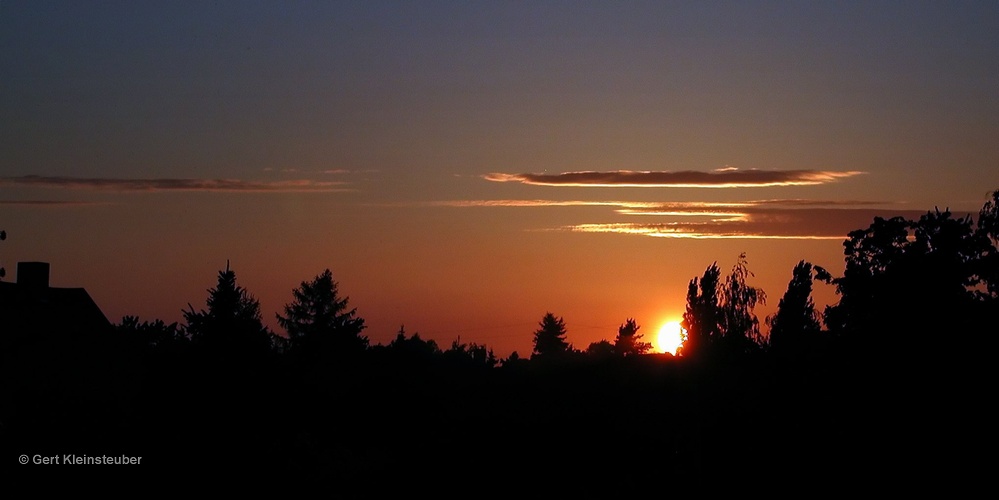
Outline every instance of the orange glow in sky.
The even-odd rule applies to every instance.
[[[0,262],[12,282],[17,261],[49,261],[53,287],[84,287],[112,322],[126,315],[183,323],[183,310],[201,307],[228,260],[240,285],[259,299],[263,321],[280,334],[275,318],[300,283],[329,268],[373,344],[389,344],[401,328],[446,347],[456,339],[487,345],[500,357],[531,354],[533,332],[547,311],[565,319],[568,341],[578,349],[615,337],[619,325],[633,317],[661,351],[673,349],[677,326],[656,330],[682,313],[689,281],[715,262],[726,273],[745,252],[752,280],[770,299],[755,310],[760,320],[773,313],[797,262],[804,259],[837,275],[843,270],[843,239],[878,216],[916,218],[937,206],[975,215],[999,181],[998,10],[996,2],[803,2],[762,7],[752,2],[555,2],[378,2],[184,2],[130,2],[127,9],[95,8],[91,1],[0,2],[0,46],[17,48],[0,52],[0,192]],[[831,285],[814,286],[816,310],[838,299]]]

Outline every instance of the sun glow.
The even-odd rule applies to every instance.
[[[675,355],[684,342],[685,333],[679,322],[675,321],[671,321],[662,326],[658,333],[656,340],[656,346],[659,352],[668,352]]]

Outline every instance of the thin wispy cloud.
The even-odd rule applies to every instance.
[[[119,191],[197,191],[220,192],[322,192],[345,191],[343,182],[325,182],[309,180],[265,181],[248,181],[232,179],[204,179],[182,178],[140,179],[116,178],[84,178],[53,176],[26,175],[14,177],[0,177],[0,186],[11,186]]]
[[[734,208],[749,206],[747,203],[719,203],[685,202],[662,203],[658,202],[601,201],[559,200],[545,200],[541,199],[527,200],[508,200],[462,200],[429,202],[424,204],[430,206],[455,207],[518,207],[522,208],[541,207],[578,207],[601,206],[614,207],[615,212],[628,215],[650,215],[701,216],[739,217],[741,213]]]
[[[836,240],[843,239],[844,235],[790,234],[776,234],[761,232],[754,232],[749,228],[734,228],[726,230],[713,223],[709,224],[704,223],[698,224],[645,224],[611,223],[609,224],[583,224],[560,227],[555,229],[574,232],[631,234],[663,238],[686,239],[793,239],[800,240],[807,239],[818,240],[823,239]]]
[[[898,202],[859,200],[823,200],[801,199],[769,199],[765,200],[755,200],[744,203],[751,206],[756,205],[804,206],[816,207],[821,206],[845,206],[849,207],[864,206],[885,206],[898,204]]]
[[[363,169],[359,170],[339,169],[328,169],[319,171],[319,173],[333,175],[357,174],[374,173],[380,172],[378,169]]]
[[[728,214],[741,208],[763,206],[802,207],[836,207],[881,206],[894,204],[894,202],[851,200],[772,199],[731,202],[705,202],[691,201],[669,202],[619,201],[524,199],[498,199],[492,200],[481,199],[477,200],[451,200],[424,202],[419,204],[427,206],[456,207],[556,207],[579,206],[602,206],[617,207],[616,212],[638,215],[646,214],[699,215],[706,213],[719,213]]]
[[[663,238],[708,239],[844,239],[850,231],[867,227],[876,216],[887,217],[900,216],[915,220],[926,211],[899,209],[889,202],[854,200],[769,199],[734,202],[654,202],[551,200],[466,200],[431,202],[430,206],[461,207],[551,207],[608,206],[615,214],[628,216],[659,217],[662,222],[619,222],[574,224],[542,229],[546,231],[629,234]]]
[[[632,234],[666,238],[727,239],[845,239],[850,231],[868,227],[875,217],[889,217],[900,216],[915,220],[926,211],[906,210],[882,210],[866,208],[791,208],[754,206],[718,214],[694,211],[671,213],[673,220],[657,223],[591,223],[562,226],[554,229],[563,231]],[[709,220],[689,220],[692,215],[709,216]]]
[[[104,205],[108,203],[102,202],[78,201],[50,200],[0,200],[0,205],[7,206],[23,206],[46,207],[79,206]]]
[[[599,187],[661,187],[684,188],[730,188],[816,185],[829,183],[863,174],[859,171],[791,170],[741,170],[730,167],[707,172],[701,171],[634,171],[624,170],[600,172],[596,171],[567,172],[554,174],[540,173],[524,173],[518,174],[492,173],[482,176],[487,180],[495,182],[515,182],[532,185],[550,186]]]
[[[662,204],[651,202],[647,203],[639,202],[604,201],[552,200],[537,199],[531,200],[514,200],[506,199],[504,200],[466,200],[436,201],[425,203],[424,205],[432,206],[453,207],[556,207],[579,206],[619,206],[639,208],[642,207],[653,208]]]
[[[266,167],[261,170],[270,173],[297,174],[312,174],[335,175],[344,175],[370,173],[378,172],[378,169],[368,169],[354,170],[338,168],[330,169],[313,170],[290,167],[284,168]]]

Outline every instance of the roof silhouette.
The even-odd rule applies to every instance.
[[[0,329],[21,333],[42,333],[65,334],[94,333],[108,331],[114,327],[84,288],[55,288],[48,286],[48,263],[40,262],[18,262],[17,282],[0,282]]]

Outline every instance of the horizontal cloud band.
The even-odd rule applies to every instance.
[[[51,176],[28,175],[15,177],[0,177],[0,185],[54,188],[89,189],[96,189],[120,191],[200,191],[223,192],[309,192],[342,190],[340,182],[320,182],[308,180],[299,180],[268,182],[247,181],[230,179],[200,179],[180,178],[148,179],[100,178],[82,178]]]
[[[490,173],[483,177],[492,182],[519,182],[524,184],[548,186],[607,187],[676,187],[699,188],[727,188],[816,185],[834,182],[840,179],[863,174],[865,172],[853,171],[781,170],[740,170],[728,168],[710,172],[694,171],[629,171],[625,170],[601,172],[590,171],[549,174],[526,173],[520,174]]]
[[[597,201],[519,200],[468,200],[432,203],[433,206],[466,207],[549,207],[604,206],[613,207],[615,213],[625,216],[660,216],[664,222],[643,223],[623,222],[573,224],[542,230],[640,235],[663,238],[720,239],[759,239],[844,240],[850,231],[867,227],[875,217],[901,216],[910,219],[916,219],[927,212],[894,207],[889,202],[845,200],[768,199],[737,202],[653,202]]]
[[[717,224],[651,224],[645,225],[639,224],[617,223],[615,224],[581,224],[562,227],[556,229],[577,232],[634,234],[654,237],[684,239],[821,239],[837,240],[844,239],[846,235],[832,235],[801,233],[792,233],[782,234],[750,228],[732,228],[722,227]]]
[[[0,205],[11,206],[57,207],[89,206],[98,205],[103,205],[104,203],[99,202],[64,200],[0,200]]]

